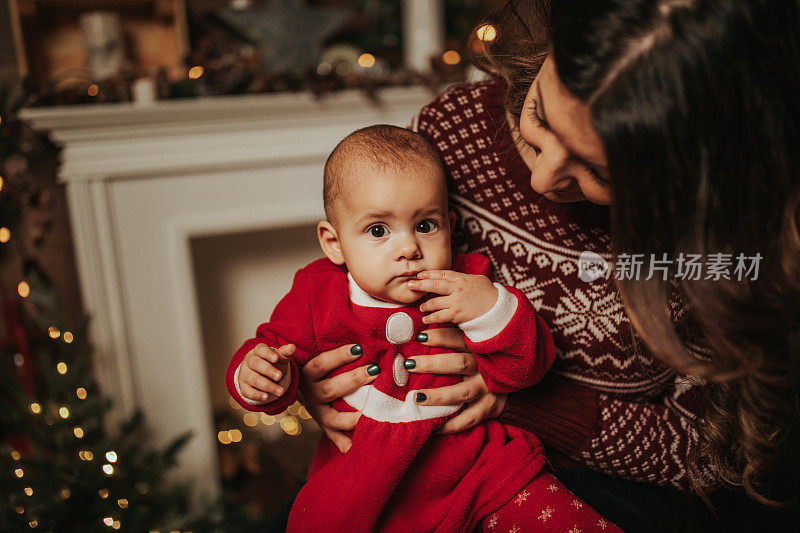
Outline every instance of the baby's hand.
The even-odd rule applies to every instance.
[[[433,312],[423,317],[422,321],[427,324],[449,322],[460,324],[481,316],[490,310],[498,300],[498,290],[486,276],[465,274],[447,270],[422,271],[416,275],[418,279],[408,281],[408,285],[412,290],[436,293],[442,295],[424,302],[420,307],[421,312]]]
[[[270,348],[266,344],[260,343],[247,353],[242,361],[238,374],[239,388],[243,397],[253,401],[262,402],[269,399],[268,394],[272,394],[274,399],[283,395],[286,391],[277,384],[288,370],[290,357],[295,353],[296,347],[291,344],[284,345],[276,349]]]

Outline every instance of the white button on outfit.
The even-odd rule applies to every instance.
[[[386,339],[394,345],[404,344],[408,342],[412,339],[414,332],[414,326],[412,318],[406,312],[398,312],[393,314],[387,319],[386,326]],[[405,386],[408,382],[409,378],[409,374],[404,365],[405,359],[399,351],[394,358],[392,367],[393,379],[396,385],[401,386]]]

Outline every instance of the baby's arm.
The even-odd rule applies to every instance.
[[[478,368],[490,392],[507,393],[532,385],[542,378],[555,359],[555,351],[551,333],[542,319],[537,316],[530,302],[522,292],[516,289],[491,282],[486,276],[466,274],[452,271],[429,271],[418,274],[418,280],[409,281],[409,286],[414,290],[430,292],[441,295],[425,302],[419,307],[423,311],[432,313],[423,318],[424,323],[455,322],[464,334],[466,344],[476,356]]]
[[[299,371],[294,359],[297,350],[293,344],[288,344],[271,330],[271,323],[264,323],[259,326],[255,337],[245,341],[232,357],[227,371],[226,382],[230,395],[244,408],[251,411],[261,411],[270,414],[278,414],[287,408],[296,400]]]
[[[304,364],[315,351],[313,330],[310,317],[311,286],[302,269],[297,273],[291,290],[278,304],[270,317],[270,321],[259,326],[254,337],[245,341],[231,359],[226,376],[227,387],[232,397],[247,410],[278,414],[296,401],[299,373],[297,364]]]

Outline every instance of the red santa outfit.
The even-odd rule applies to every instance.
[[[298,271],[291,289],[274,310],[269,322],[258,327],[256,337],[245,341],[231,360],[226,379],[230,394],[246,409],[278,414],[297,399],[299,367],[320,353],[352,342],[362,345],[363,357],[332,372],[338,374],[367,363],[377,363],[382,371],[374,382],[332,403],[337,410],[363,413],[352,435],[352,448],[342,455],[329,439],[322,437],[309,473],[309,481],[296,498],[289,521],[289,531],[342,531],[351,529],[393,531],[467,531],[515,497],[540,471],[545,463],[539,439],[528,432],[491,420],[456,435],[431,435],[459,406],[424,406],[413,402],[417,390],[451,385],[462,379],[457,376],[407,373],[402,362],[408,357],[433,353],[437,350],[416,341],[416,332],[431,328],[420,321],[423,315],[416,304],[400,306],[376,300],[362,291],[343,268],[323,258]],[[492,392],[509,392],[539,382],[556,356],[549,331],[520,290],[498,286],[499,299],[488,313],[461,325],[467,345],[476,355],[479,371]],[[245,355],[260,342],[275,347],[289,343],[298,346],[286,379],[286,393],[278,399],[258,406],[243,398],[238,390],[238,368]],[[469,273],[488,274],[488,261],[481,255],[456,256],[453,269]]]

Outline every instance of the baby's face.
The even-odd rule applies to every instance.
[[[408,288],[407,282],[421,270],[449,269],[451,265],[451,226],[447,207],[445,182],[438,170],[421,164],[410,164],[399,170],[385,170],[369,164],[353,165],[345,180],[336,208],[336,223],[340,246],[348,269],[359,287],[372,296],[381,300],[397,303],[412,303],[425,294]]]

